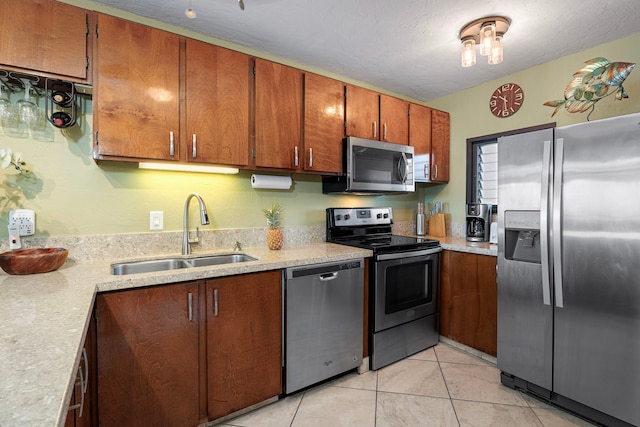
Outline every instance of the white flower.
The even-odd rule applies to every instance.
[[[7,168],[11,165],[12,161],[12,151],[9,147],[8,149],[1,148],[0,151],[0,166],[3,170]]]
[[[19,171],[19,174],[23,176],[28,177],[31,172],[25,168],[24,170],[25,163],[22,159],[22,154],[19,152],[13,152],[11,148],[0,148],[0,168],[6,169],[12,166]]]

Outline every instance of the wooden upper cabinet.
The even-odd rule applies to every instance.
[[[206,284],[207,368],[208,419],[215,419],[282,394],[282,308],[281,271],[272,271],[208,280]]]
[[[285,169],[298,169],[303,159],[302,146],[302,104],[303,74],[301,70],[257,58],[255,64],[255,166]]]
[[[419,182],[447,183],[449,179],[450,138],[449,129],[449,113],[416,104],[410,104],[409,144],[414,147],[415,159],[415,179]]]
[[[342,142],[344,135],[344,83],[327,77],[306,73],[304,79],[304,170],[308,171],[334,173],[342,173]]]
[[[449,113],[437,110],[432,110],[432,117],[431,124],[432,128],[431,137],[431,164],[432,181],[445,183],[449,181],[450,145],[450,117]]]
[[[180,39],[177,35],[140,24],[103,14],[97,14],[97,48],[95,53],[94,80],[94,158],[117,157],[168,160],[179,160],[179,118]]]
[[[194,426],[200,423],[199,410],[199,361],[198,284],[193,281],[173,285],[143,288],[97,295],[96,300],[99,426]]]
[[[401,99],[380,94],[380,139],[381,141],[404,145],[409,145],[409,102]]]
[[[414,147],[415,162],[414,179],[422,181],[430,181],[431,133],[431,108],[413,103],[410,106],[409,133],[409,144]]]
[[[85,81],[88,76],[88,19],[89,11],[52,0],[32,0],[19,2],[4,0],[0,3],[0,24],[2,28],[2,35],[0,39],[0,64],[4,66],[15,67],[26,72],[32,70],[46,75],[50,74],[76,81]]]
[[[408,146],[409,134],[409,103],[400,99],[380,94],[374,91],[351,85],[347,85],[346,94],[346,135],[400,144]]]
[[[244,166],[248,165],[249,155],[249,99],[251,58],[247,55],[192,39],[186,39],[186,135],[185,142],[186,154],[185,158],[189,161]]]
[[[346,85],[346,135],[370,139],[379,139],[379,93],[360,87],[351,85]]]

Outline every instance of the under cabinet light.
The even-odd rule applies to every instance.
[[[239,173],[239,169],[230,167],[215,166],[193,165],[173,163],[163,163],[141,162],[137,165],[139,169],[171,171],[206,173],[229,174],[235,174]]]

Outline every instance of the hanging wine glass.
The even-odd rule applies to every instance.
[[[4,127],[10,124],[12,120],[13,116],[13,112],[10,99],[9,98],[10,90],[8,86],[0,79],[0,124]]]
[[[29,129],[38,123],[39,115],[39,109],[34,99],[31,95],[32,89],[32,81],[26,78],[20,78],[20,80],[23,84],[25,93],[24,98],[17,101],[16,104],[16,112],[20,123],[24,123]]]

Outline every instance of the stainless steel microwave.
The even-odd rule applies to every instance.
[[[323,193],[329,194],[334,193],[358,193],[365,194],[406,193],[415,191],[414,172],[414,148],[410,146],[383,142],[355,137],[346,137],[343,142],[343,172],[342,176],[327,177],[323,178]]]

